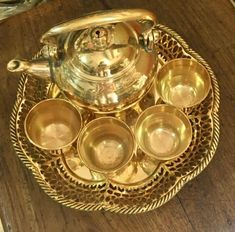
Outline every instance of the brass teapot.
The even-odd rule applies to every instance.
[[[146,10],[138,9],[129,9],[127,10],[115,10],[96,12],[68,22],[59,25],[52,28],[42,36],[41,42],[47,45],[50,52],[49,58],[28,61],[15,59],[8,63],[8,70],[12,72],[23,71],[34,76],[54,82],[65,96],[80,106],[88,108],[100,113],[115,112],[125,109],[133,104],[142,97],[151,86],[155,74],[157,69],[157,53],[154,47],[154,41],[158,35],[157,31],[154,27],[156,23],[156,19],[154,14]]]

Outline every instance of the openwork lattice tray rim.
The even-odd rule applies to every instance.
[[[195,52],[194,52],[180,36],[172,30],[163,25],[157,25],[158,29],[159,29],[175,40],[186,54],[202,63],[207,69],[210,74],[212,80],[213,102],[210,113],[212,128],[212,136],[210,146],[204,158],[190,171],[179,177],[169,189],[159,197],[154,198],[150,201],[142,204],[124,205],[111,205],[108,200],[97,202],[86,203],[66,198],[63,193],[60,194],[48,184],[38,165],[31,159],[27,155],[24,151],[23,145],[23,141],[19,141],[18,132],[16,126],[19,120],[18,115],[22,102],[31,100],[25,96],[25,83],[27,79],[27,75],[23,74],[20,80],[17,95],[17,99],[12,114],[10,122],[10,129],[13,145],[18,156],[23,162],[32,172],[35,178],[45,192],[52,198],[58,202],[69,207],[81,210],[92,211],[105,209],[103,210],[119,213],[131,214],[145,212],[161,206],[177,194],[177,193],[186,183],[194,178],[204,170],[214,156],[219,140],[219,120],[218,116],[219,106],[219,90],[217,80],[208,64]],[[81,183],[81,188],[86,188],[87,184]],[[142,188],[147,188],[148,183],[143,184]],[[45,87],[49,89],[49,84]],[[154,175],[152,180],[154,183]],[[128,187],[126,189],[126,190],[128,194]],[[100,184],[101,188],[102,190],[102,184]]]

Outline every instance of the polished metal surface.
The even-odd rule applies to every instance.
[[[171,199],[185,184],[203,171],[214,156],[219,139],[219,122],[218,118],[219,104],[219,90],[216,78],[207,63],[185,43],[183,39],[170,29],[162,25],[157,25],[154,31],[158,31],[159,37],[154,41],[158,54],[159,65],[163,65],[172,59],[187,57],[191,59],[195,59],[199,62],[208,70],[212,84],[209,92],[206,98],[199,104],[193,107],[182,109],[189,119],[193,130],[191,143],[188,149],[182,154],[174,159],[163,161],[159,161],[147,155],[138,148],[136,153],[128,164],[117,172],[113,176],[109,175],[105,176],[101,174],[90,170],[82,163],[76,151],[75,143],[69,153],[55,156],[51,156],[47,152],[32,145],[25,135],[24,130],[23,123],[28,112],[34,106],[35,102],[39,102],[46,98],[63,98],[64,96],[55,84],[32,78],[28,74],[23,74],[20,81],[16,103],[12,113],[10,128],[12,141],[17,154],[25,164],[33,173],[36,179],[45,192],[52,198],[58,202],[69,207],[87,211],[104,210],[117,213],[132,214],[144,212],[154,209],[162,205]],[[146,90],[143,96],[131,107],[111,115],[122,120],[132,128],[141,112],[154,105],[158,105],[163,103],[155,91],[150,91]],[[81,112],[84,125],[90,122],[105,115],[99,114],[84,108]],[[50,56],[51,50],[45,45],[37,56],[38,58]]]
[[[109,24],[114,24],[119,23],[125,21],[141,21],[146,25],[147,29],[151,29],[154,25],[156,21],[156,15],[151,12],[147,10],[141,9],[114,9],[112,10],[95,12],[79,18],[80,19],[75,19],[64,23],[59,25],[52,28],[46,33],[42,36],[41,41],[44,43],[54,43],[53,38],[59,35],[72,32],[97,26],[97,25],[101,26]]]
[[[33,75],[34,75],[36,72],[39,77],[40,75],[40,79],[44,79],[47,80],[50,78],[50,74],[49,69],[50,69],[48,61],[41,61],[43,60],[37,61],[29,61],[31,62],[24,60],[14,59],[10,61],[9,61],[7,65],[7,69],[12,72],[26,72]]]
[[[166,63],[159,71],[157,75],[156,87],[159,95],[166,103],[182,108],[195,106],[204,100],[208,94],[210,87],[211,83],[210,76],[208,72],[205,67],[195,60],[191,59],[183,58],[177,58],[179,59],[174,59]]]
[[[68,147],[70,145],[77,139],[79,133],[82,126],[82,119],[80,114],[78,110],[70,103],[62,99],[47,99],[36,104],[28,113],[25,119],[24,123],[24,127],[26,135],[30,142],[36,146],[42,149],[49,150],[57,150]]]
[[[89,168],[94,171],[105,173],[113,173],[127,165],[131,159],[135,151],[135,143],[134,136],[130,128],[123,122],[115,118],[111,117],[102,117],[94,120],[87,124],[83,129],[78,139],[77,148],[81,159],[85,164]]]
[[[187,117],[183,112],[172,106],[168,105],[157,105],[149,108],[142,112],[142,113],[137,120],[135,127],[135,136],[140,149],[144,151],[148,155],[154,158],[161,160],[167,160],[172,159],[182,154],[189,146],[192,139],[192,129],[189,121]]]
[[[11,60],[8,65],[8,70],[12,72],[24,71],[43,79],[47,78],[56,83],[67,99],[73,101],[77,106],[85,107],[100,113],[117,112],[129,107],[141,98],[146,90],[150,88],[157,70],[157,53],[153,42],[158,33],[154,33],[152,29],[156,22],[154,14],[146,10],[134,9],[128,10],[114,10],[94,13],[62,24],[50,29],[47,33],[43,35],[41,41],[49,45],[49,57],[37,61]]]
[[[110,78],[114,76],[118,73],[122,71],[135,64],[140,51],[138,44],[138,36],[135,30],[131,26],[126,23],[120,23],[116,25],[100,26],[83,31],[75,41],[69,41],[66,45],[68,54],[71,56],[71,70],[76,69],[77,72],[81,72],[87,74],[87,78],[89,78],[94,81],[106,80],[103,78]]]

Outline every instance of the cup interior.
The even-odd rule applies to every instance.
[[[135,134],[137,142],[141,150],[142,150],[148,155],[160,160],[166,160],[174,158],[183,153],[187,148],[190,144],[192,137],[192,131],[190,123],[186,116],[183,112],[172,106],[168,105],[157,105],[147,109],[141,114],[137,120],[135,127]]]
[[[60,99],[49,99],[40,102],[31,109],[27,115],[24,123],[26,135],[32,144],[42,149],[49,150],[56,150],[61,149],[73,143],[77,138],[82,125],[82,121],[81,116],[79,112],[72,104],[67,101]]]
[[[210,76],[205,67],[196,61],[191,59],[183,58],[179,58],[170,61],[164,65],[159,71],[157,75],[156,85],[157,91],[163,101],[174,106],[182,108],[187,107],[191,107],[198,104],[205,99],[208,94],[210,87]]]
[[[129,127],[123,122],[119,120],[112,117],[103,117],[94,120],[87,124],[82,131],[79,137],[78,142],[78,150],[80,157],[87,167],[95,171],[103,173],[114,172],[121,168],[125,165],[131,160],[134,150],[135,144],[134,137]]]

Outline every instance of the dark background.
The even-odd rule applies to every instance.
[[[235,9],[228,0],[164,0],[118,0],[114,1],[82,0],[52,0],[47,3],[40,5],[31,10],[10,18],[0,24],[0,158],[0,214],[6,232],[11,231],[18,232],[40,232],[44,231],[48,232],[99,231],[133,231],[137,232],[142,231],[235,231],[235,116],[235,101],[234,97],[235,79]],[[11,144],[9,134],[9,118],[16,96],[18,82],[17,75],[7,72],[6,65],[9,60],[15,57],[31,58],[41,47],[39,40],[40,36],[54,25],[72,18],[78,17],[85,13],[112,8],[146,8],[156,13],[159,22],[166,25],[181,35],[193,50],[197,52],[209,63],[217,78],[220,86],[221,96],[220,114],[221,132],[219,147],[211,163],[200,175],[190,182],[171,200],[160,208],[147,213],[136,215],[122,215],[105,212],[83,212],[64,207],[52,200],[42,191],[30,172],[21,162],[16,155]]]

